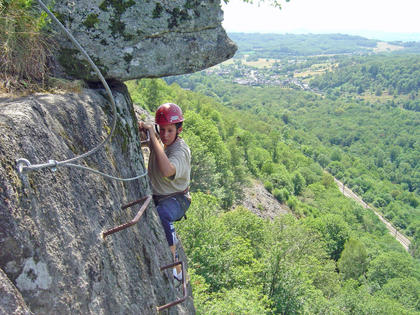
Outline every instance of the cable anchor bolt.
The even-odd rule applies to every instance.
[[[57,171],[58,162],[55,160],[49,160],[48,163],[50,166],[52,171],[55,172]]]
[[[22,158],[16,160],[16,168],[19,174],[23,174],[26,170],[31,164],[29,160]]]

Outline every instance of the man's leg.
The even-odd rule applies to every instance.
[[[175,230],[173,225],[173,221],[179,220],[186,213],[181,207],[178,201],[174,198],[169,198],[164,200],[157,205],[157,209],[162,225],[164,229],[166,238],[175,262],[176,258],[176,235]],[[181,274],[181,266],[177,264],[176,269],[177,274]]]

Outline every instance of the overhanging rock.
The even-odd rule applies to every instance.
[[[102,71],[106,79],[125,80],[147,77],[160,77],[195,72],[212,66],[232,57],[237,49],[236,45],[229,39],[221,25],[223,14],[219,0],[211,1],[183,0],[157,1],[143,1],[125,0],[115,1],[107,0],[83,1],[55,0],[53,10],[57,17],[70,31]],[[68,39],[60,32],[57,38],[60,47],[57,53],[58,60],[66,74],[74,78],[89,80],[98,80],[87,62]]]

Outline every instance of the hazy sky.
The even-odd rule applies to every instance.
[[[365,36],[369,34],[384,33],[418,33],[410,39],[420,41],[420,0],[291,0],[283,3],[281,10],[266,5],[248,4],[240,0],[230,0],[227,6],[223,4],[224,20],[223,25],[228,32],[293,33],[338,33],[357,34]]]

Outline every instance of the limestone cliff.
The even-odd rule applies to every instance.
[[[102,240],[100,236],[102,231],[129,221],[136,215],[137,207],[121,210],[122,205],[150,194],[150,188],[146,177],[130,182],[122,182],[106,179],[96,174],[73,168],[59,167],[56,171],[45,169],[32,172],[21,178],[15,168],[15,159],[23,157],[34,163],[44,163],[51,159],[60,160],[67,159],[84,152],[93,147],[105,138],[110,129],[111,108],[103,90],[86,89],[81,92],[59,95],[40,94],[16,100],[0,99],[0,267],[11,282],[0,287],[1,302],[8,297],[7,303],[13,305],[7,313],[15,309],[15,314],[25,314],[31,311],[35,314],[155,314],[157,306],[165,304],[179,298],[180,292],[176,289],[170,272],[161,272],[160,267],[172,262],[159,219],[153,205],[149,206],[138,224]],[[131,177],[145,172],[132,103],[123,84],[112,87],[117,106],[118,117],[116,132],[109,145],[80,163],[118,177]],[[190,291],[190,299],[169,310],[169,314],[194,314],[194,309]]]

